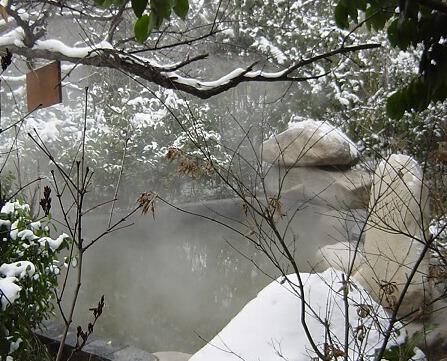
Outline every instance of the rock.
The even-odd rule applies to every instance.
[[[348,166],[355,164],[358,159],[359,154],[355,145],[347,136],[338,129],[326,122],[309,120],[293,123],[292,127],[285,131],[264,142],[261,149],[262,160],[268,163],[285,167],[317,166],[338,165]]]
[[[114,353],[123,350],[129,346],[116,340],[109,340],[101,339],[97,338],[92,340],[84,347],[83,351],[95,356],[100,357],[107,358]],[[88,340],[90,341],[90,336]]]
[[[186,361],[190,359],[192,355],[190,354],[185,353],[181,352],[168,351],[166,352],[158,352],[154,353],[154,355],[158,360],[159,361]]]
[[[301,167],[286,169],[273,166],[268,171],[264,180],[267,192],[272,195],[277,195],[281,187],[281,199],[293,199],[303,201],[308,201],[314,204],[326,205],[338,209],[358,209],[367,207],[369,199],[369,192],[371,184],[371,178],[368,172],[361,170],[350,170],[338,171],[335,169],[312,167]]]
[[[157,361],[157,358],[152,354],[132,346],[129,346],[120,350],[119,350],[108,356],[109,361]]]
[[[317,253],[317,257],[320,261],[316,264],[316,271],[322,271],[331,267],[348,274],[351,268],[352,262],[353,264],[351,274],[357,271],[361,266],[363,258],[361,245],[357,249],[355,243],[345,242],[340,242],[335,244],[326,246],[319,249]]]
[[[354,278],[360,281],[373,297],[384,305],[390,307],[398,300],[410,274],[415,265],[424,246],[425,231],[422,226],[427,226],[428,222],[424,222],[425,214],[428,210],[428,194],[422,183],[423,176],[421,168],[415,160],[407,156],[394,154],[379,164],[375,172],[369,206],[370,215],[365,233],[364,255],[365,261]],[[410,311],[419,309],[423,304],[428,291],[423,288],[427,282],[426,277],[429,273],[429,260],[426,256],[419,266],[407,291],[402,305],[399,314],[405,314]]]
[[[406,328],[410,337],[415,334],[418,343],[417,346],[423,350],[427,357],[427,360],[432,360],[447,361],[447,314],[445,311],[447,307],[447,301],[444,299],[438,299],[430,311],[430,313],[426,319],[418,320],[409,323]],[[436,296],[444,297],[444,295],[437,294]],[[421,337],[424,333],[424,329],[426,334],[425,337]]]

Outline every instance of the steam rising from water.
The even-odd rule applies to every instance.
[[[222,226],[199,217],[182,213],[171,208],[157,209],[155,220],[150,216],[138,217],[134,226],[119,231],[100,241],[86,252],[84,274],[79,303],[77,307],[76,320],[84,325],[88,322],[89,308],[95,305],[104,293],[107,306],[95,329],[96,334],[120,340],[153,352],[165,350],[172,350],[193,353],[212,337],[261,289],[270,282],[270,278],[257,269],[250,258],[269,275],[276,278],[279,273],[252,244]],[[317,206],[308,206],[300,210],[290,228],[287,239],[296,241],[295,256],[302,271],[309,271],[314,261],[314,255],[319,246],[339,241],[332,235],[343,233],[343,227],[331,211]],[[215,217],[228,217],[235,220],[245,220],[239,200],[221,200],[185,205],[187,210]],[[106,225],[107,216],[95,216],[86,218],[87,236],[91,237],[99,233]],[[227,220],[231,225],[240,228],[236,222]],[[283,265],[287,270],[287,262],[283,260]]]

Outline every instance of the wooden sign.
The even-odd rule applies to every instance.
[[[33,70],[26,75],[27,93],[27,99],[28,111],[32,111],[41,105],[41,108],[47,107],[62,102],[61,75],[61,69],[59,60],[37,69]]]

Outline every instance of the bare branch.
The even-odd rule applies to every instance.
[[[229,90],[245,82],[282,82],[286,81],[301,82],[320,77],[328,73],[310,76],[299,76],[293,75],[294,72],[304,67],[340,54],[355,52],[361,50],[379,48],[380,44],[372,43],[341,47],[298,62],[281,71],[275,72],[268,72],[253,69],[256,63],[244,68],[238,68],[214,81],[208,81],[182,76],[172,69],[177,69],[194,61],[204,58],[204,55],[196,57],[175,65],[162,66],[142,57],[138,57],[116,49],[105,48],[100,45],[86,49],[68,48],[62,42],[55,45],[55,41],[37,41],[35,46],[31,48],[14,44],[15,37],[11,36],[11,43],[0,46],[0,51],[7,48],[14,53],[28,58],[66,61],[76,64],[80,64],[117,69],[131,76],[139,77],[149,82],[165,88],[179,90],[202,99],[206,99]],[[87,52],[87,56],[80,56],[75,53]]]

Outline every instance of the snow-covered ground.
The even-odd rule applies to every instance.
[[[231,361],[235,360],[256,361],[308,361],[317,355],[313,350],[300,321],[302,305],[299,297],[297,275],[288,275],[286,281],[280,278],[266,287],[251,301],[239,313],[222,331],[192,357],[189,361]],[[307,303],[306,322],[312,338],[320,351],[327,350],[342,356],[345,349],[345,332],[346,322],[345,309],[346,303],[343,294],[342,273],[329,268],[322,274],[301,274],[304,287],[305,299]],[[383,331],[387,328],[389,319],[383,308],[369,298],[365,291],[356,282],[351,282],[347,297],[349,324],[347,345],[349,360],[360,360],[362,355],[364,360],[373,359],[376,351],[383,343]],[[388,347],[405,342],[406,332],[396,323],[396,329],[389,341]],[[423,358],[422,352],[418,351],[413,359]],[[325,319],[328,326],[324,326]]]

